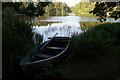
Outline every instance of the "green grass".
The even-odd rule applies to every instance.
[[[2,22],[2,62],[3,70],[2,68],[3,75],[2,79],[6,80],[10,79],[10,77],[14,75],[16,76],[12,77],[13,80],[15,78],[19,75],[17,74],[21,75],[23,74],[20,74],[18,68],[19,70],[19,63],[21,59],[21,57],[23,57],[33,46],[32,36],[33,36],[32,34],[31,23],[25,22],[21,20],[17,19],[14,18],[7,15],[7,17],[4,16]],[[19,77],[16,79],[19,80],[17,79],[21,77]]]
[[[87,30],[101,24],[110,23],[112,22],[79,22],[80,26],[83,31],[86,30]]]
[[[76,60],[72,59],[71,60],[67,65],[66,63],[62,69],[61,68],[61,73],[63,76],[63,78],[77,79],[80,80],[78,79],[88,80],[93,79],[98,80],[98,79],[102,80],[107,79],[112,79],[110,80],[114,79],[113,80],[119,77],[120,72],[119,71],[119,63],[118,58],[117,60],[115,56],[114,58],[112,57],[101,57],[100,59],[96,59],[90,60],[92,59],[87,60],[89,59],[85,60],[78,60],[80,59]]]
[[[105,23],[107,24],[102,24],[90,29],[86,32],[79,35],[74,36],[71,40],[69,49],[71,53],[71,55],[68,62],[61,67],[63,68],[60,68],[60,71],[63,76],[63,78],[67,79],[76,80],[109,80],[107,79],[111,80],[118,79],[120,76],[120,63],[119,65],[120,59],[120,41],[119,43],[120,37],[120,23]]]
[[[95,15],[91,14],[78,14],[78,16],[85,17],[97,17]]]
[[[120,23],[116,23],[112,24],[113,23],[109,23],[105,24],[99,25],[95,27],[88,30],[87,31],[87,32],[81,34],[74,37],[71,41],[70,47],[71,46],[72,46],[71,49],[72,49],[74,53],[78,53],[78,54],[87,56],[90,55],[90,56],[93,55],[95,56],[105,54],[110,54],[110,53],[112,54],[110,50],[115,49],[113,48],[119,45],[120,45],[119,41],[119,37],[120,31],[119,33],[120,27],[119,28],[120,24]]]

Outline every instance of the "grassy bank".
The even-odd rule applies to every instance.
[[[19,63],[22,57],[33,47],[33,43],[32,38],[33,35],[31,27],[32,24],[28,22],[26,22],[22,20],[16,19],[18,18],[12,15],[14,14],[4,14],[3,12],[2,17],[2,80],[7,80],[12,79],[17,80],[22,79],[22,73],[20,71]]]
[[[81,30],[85,31],[98,25],[108,23],[112,23],[110,22],[79,22],[81,29]]]
[[[69,62],[62,66],[62,68],[60,68],[61,74],[62,74],[64,79],[79,80],[88,80],[92,79],[93,80],[104,80],[108,79],[111,80],[118,79],[120,76],[120,64],[119,66],[120,58],[120,41],[119,43],[120,37],[120,23],[105,23],[107,24],[102,24],[88,30],[87,31],[87,32],[81,34],[73,37],[73,39],[71,39],[69,51],[70,50],[71,54],[72,53],[70,57]]]
[[[95,15],[91,14],[77,14],[77,16],[86,17],[97,17]]]
[[[71,40],[71,44],[73,51],[75,51],[75,53],[80,53],[80,55],[86,55],[86,56],[90,54],[90,55],[93,54],[98,55],[107,54],[107,52],[109,56],[110,53],[113,54],[110,50],[111,50],[119,46],[120,46],[119,40],[120,38],[119,39],[120,35],[119,37],[120,31],[119,33],[120,27],[119,28],[120,24],[120,23],[109,23],[105,24],[99,25],[95,27],[88,30],[86,31],[88,32],[83,33],[79,35],[78,35]],[[76,50],[74,50],[75,48]],[[88,52],[89,50],[89,54]]]

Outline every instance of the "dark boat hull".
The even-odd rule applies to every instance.
[[[58,61],[62,58],[63,58],[68,48],[69,44],[69,37],[68,40],[66,36],[66,40],[67,39],[65,44],[66,44],[65,48],[60,51],[58,50],[59,53],[55,55],[51,57],[39,60],[39,59],[34,61],[33,59],[33,61],[29,60],[33,54],[34,53],[35,53],[40,49],[38,48],[42,48],[43,47],[38,47],[33,50],[31,51],[33,52],[31,52],[22,60],[20,64],[21,68],[25,73],[29,74],[34,73],[40,70],[41,68],[46,67],[50,64],[54,63]],[[64,41],[64,37],[63,37],[59,40],[57,41],[60,42],[60,46],[59,44],[60,47],[64,45],[61,45],[61,43],[65,42]],[[49,43],[48,44],[48,45],[52,46],[56,44],[54,43],[55,42],[51,43],[52,41]],[[43,52],[41,49],[41,53],[44,52],[45,52],[48,50],[45,51],[43,48]],[[45,43],[41,46],[45,46],[45,44],[47,43]],[[53,47],[52,47],[50,48],[57,49]],[[58,37],[54,38],[54,39],[58,39],[56,38]],[[59,36],[58,38],[60,38]],[[47,45],[46,46],[49,47]],[[55,52],[57,53],[57,51]]]

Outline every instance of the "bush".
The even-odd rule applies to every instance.
[[[32,32],[31,25],[30,23],[15,19],[11,19],[11,17],[6,18],[8,19],[4,18],[3,21],[2,25],[3,23],[2,36],[3,36],[2,41],[2,58],[3,66],[2,64],[3,68],[3,79],[7,78],[6,79],[8,80],[9,79],[8,76],[12,77],[9,75],[16,75],[16,73],[12,71],[16,71],[19,74],[19,71],[17,71],[19,69],[17,69],[19,66],[19,62],[22,56],[23,57],[28,51],[29,50],[33,47],[32,35],[33,37]]]
[[[73,53],[77,54],[78,56],[82,56],[83,58],[83,56],[87,57],[88,55],[88,57],[93,56],[99,56],[113,54],[113,53],[115,54],[115,50],[118,50],[119,49],[116,49],[116,45],[120,50],[120,41],[119,43],[120,37],[120,23],[105,23],[107,24],[102,24],[88,30],[88,31],[78,35],[74,36],[71,40],[70,45],[70,49],[72,52]],[[116,51],[116,52],[117,54],[118,52]]]

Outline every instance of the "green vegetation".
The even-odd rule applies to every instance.
[[[99,21],[101,22],[105,21],[104,22],[106,21],[106,17],[111,17],[115,19],[116,21],[119,17],[120,19],[120,2],[94,2],[86,1],[86,2],[83,0],[81,1],[83,2],[79,2],[76,6],[71,7],[72,12],[78,15],[83,16],[93,16],[93,15],[97,16]]]
[[[64,64],[62,68],[58,69],[60,70],[62,75],[63,75],[63,78],[67,79],[78,80],[82,79],[83,80],[91,80],[89,79],[96,80],[111,80],[118,79],[120,76],[120,68],[119,70],[120,64],[119,66],[120,58],[120,41],[119,43],[120,37],[120,23],[108,23],[104,24],[101,24],[93,28],[91,28],[85,32],[79,35],[74,36],[71,40],[69,49],[71,53],[70,58],[68,63]]]
[[[94,28],[92,28],[86,31],[88,32],[84,33],[83,33],[73,38],[73,40],[71,40],[73,44],[71,44],[73,52],[74,53],[81,55],[83,55],[88,56],[93,54],[94,56],[98,56],[103,54],[107,54],[109,55],[113,53],[114,52],[110,51],[118,46],[120,46],[119,41],[118,43],[119,37],[120,23],[113,23],[115,24],[107,23],[109,24],[99,25]]]
[[[100,24],[111,23],[109,22],[103,22],[105,23],[99,22],[79,22],[80,24],[81,30],[84,31],[85,31],[96,26]]]
[[[54,2],[45,7],[45,13],[50,16],[59,16],[66,15],[66,13],[70,13],[71,11],[67,4],[66,3],[58,2]]]
[[[49,2],[38,2],[40,3],[32,2],[14,2],[16,3],[10,2],[3,2],[2,5],[2,9],[8,9],[8,13],[11,9],[10,9],[11,7],[13,11],[14,10],[15,13],[18,14],[24,14],[30,16],[41,16],[45,13],[44,8],[45,6],[49,4]]]
[[[40,79],[46,80],[50,79],[57,80],[55,79],[61,80],[61,79],[80,80],[116,80],[120,77],[120,69],[119,71],[120,64],[119,66],[120,59],[119,61],[120,55],[120,41],[119,43],[120,37],[120,31],[119,33],[120,27],[120,23],[104,23],[106,24],[99,22],[88,22],[86,26],[88,28],[85,28],[87,31],[79,35],[73,36],[73,38],[71,39],[69,48],[68,53],[70,53],[70,54],[64,63],[63,61],[62,64],[56,65],[60,67],[54,67],[53,65],[48,68],[45,68],[43,72],[38,75],[34,76],[35,78]],[[86,22],[81,22],[81,24],[84,24]],[[94,25],[92,24],[95,23]],[[89,25],[90,24],[92,25]]]
[[[40,74],[36,75],[34,75],[34,78],[38,80],[59,80],[63,79],[61,74],[59,70],[58,69],[54,67],[55,68],[49,68],[51,67],[47,68],[43,68],[43,70]]]
[[[80,22],[80,23],[82,30],[86,30],[87,31],[79,35],[74,36],[70,43],[69,51],[71,54],[69,57],[69,62],[62,66],[62,68],[56,69],[50,69],[50,68],[43,70],[46,72],[44,72],[39,75],[33,76],[39,79],[54,79],[52,80],[58,79],[65,78],[78,79],[87,79],[89,80],[90,78],[103,80],[107,78],[111,79],[115,79],[119,77],[120,77],[120,72],[119,67],[120,67],[119,63],[120,53],[119,55],[120,49],[120,41],[119,43],[120,37],[120,23],[108,23],[106,24],[94,22],[92,23],[96,23],[94,25],[90,22]],[[45,14],[46,15],[54,16],[57,15],[62,15],[67,12],[71,12],[69,8],[66,4],[62,3],[49,3],[49,6],[48,3],[3,3],[2,10],[3,10],[2,15],[2,34],[3,38],[2,47],[2,51],[3,65],[2,63],[3,69],[3,80],[10,80],[8,79],[19,80],[26,79],[24,75],[23,77],[22,71],[20,74],[19,65],[18,67],[19,62],[24,55],[33,47],[32,35],[32,31],[31,26],[34,25],[38,25],[37,23],[33,24],[29,22],[18,19],[17,20],[17,15],[26,14],[24,15],[35,16],[40,16]],[[83,9],[84,14],[88,14],[90,10],[94,8],[95,3],[91,3],[83,2],[85,3],[80,3],[78,4],[83,6],[76,8],[75,12],[80,15]],[[46,26],[46,23],[41,24]],[[119,9],[118,5],[117,7],[116,5],[117,9]],[[116,12],[112,14],[116,14]],[[98,25],[95,27],[93,26]],[[91,9],[88,8],[90,7]],[[119,14],[118,12],[117,15]]]
[[[30,23],[19,20],[18,20],[8,17],[13,20],[9,20],[9,19],[4,20],[5,18],[5,16],[2,23],[3,24],[2,27],[2,37],[3,35],[2,42],[2,56],[3,64],[2,62],[3,70],[3,79],[7,79],[11,76],[10,75],[16,74],[12,72],[17,69],[16,67],[20,66],[18,65],[20,60],[21,60],[21,56],[22,57],[33,47],[32,34],[31,24]]]
[[[58,2],[38,2],[40,3],[34,2],[17,2],[13,3],[11,2],[7,2],[2,4],[2,8],[8,10],[9,13],[9,9],[13,10],[10,12],[14,11],[14,14],[21,15],[22,14],[30,16],[42,16],[45,15],[54,16],[58,15],[56,16],[66,15],[66,13],[70,13],[71,11],[71,10],[66,3]]]
[[[49,17],[50,16],[65,16],[69,15],[65,13],[70,13],[71,11],[71,9],[69,7],[66,3],[58,2],[53,2],[49,3],[45,8],[44,6],[44,10],[45,14],[43,16],[39,16],[38,19],[45,19]]]
[[[89,15],[90,16],[89,12],[93,10],[95,6],[95,2],[80,2],[75,6],[71,7],[72,12],[81,16],[82,15]]]
[[[120,19],[120,2],[96,2],[94,10],[90,11],[90,13],[91,13],[99,17],[100,18],[98,18],[101,22],[106,21],[106,17],[111,17],[115,19],[116,21],[119,17]]]
[[[26,14],[24,15],[34,16],[43,15],[44,13],[43,7],[48,3],[38,3],[36,8],[34,8],[33,3],[18,3],[6,2],[4,3],[3,1],[2,10],[2,68],[3,66],[2,73],[2,78],[3,80],[7,80],[11,79],[18,80],[24,79],[26,78],[23,74],[20,69],[19,63],[22,57],[26,55],[29,51],[30,50],[34,47],[34,44],[32,38],[33,38],[32,27],[31,29],[32,25],[31,22],[25,21],[27,20],[20,19],[21,15]],[[37,8],[38,6],[39,4],[39,8]],[[37,14],[36,11],[33,10],[37,10]],[[24,8],[23,6],[24,4]],[[27,5],[29,6],[26,6]],[[31,12],[32,11],[34,12]]]

